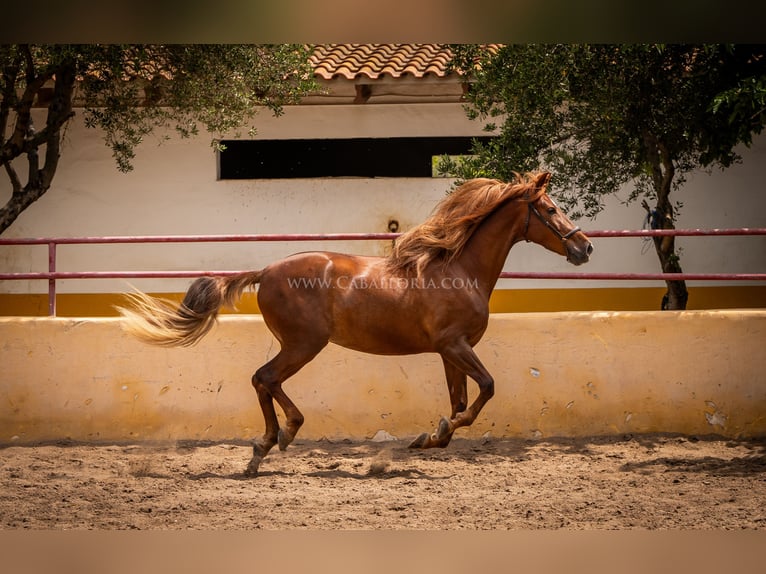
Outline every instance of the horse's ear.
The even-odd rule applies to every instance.
[[[538,173],[536,177],[535,184],[536,189],[545,189],[549,182],[551,177],[551,173],[546,171]]]

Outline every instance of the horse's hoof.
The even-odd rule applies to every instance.
[[[416,448],[420,449],[424,448],[430,437],[428,433],[422,433],[410,443],[409,448]]]
[[[259,466],[262,459],[259,457],[254,456],[250,461],[247,466],[244,472],[244,476],[249,478],[256,477],[258,474]]]

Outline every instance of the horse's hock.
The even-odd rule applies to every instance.
[[[731,311],[493,314],[487,332],[475,349],[495,380],[495,394],[472,427],[458,430],[457,436],[534,438],[666,432],[696,435],[716,434],[729,437],[766,436],[766,377],[762,357],[766,333],[766,310]],[[259,316],[224,315],[209,336],[193,348],[156,348],[137,342],[121,331],[119,319],[0,318],[0,444],[67,439],[82,441],[201,440],[250,439],[263,433],[263,422],[250,378],[255,369],[279,349]],[[436,427],[440,415],[449,414],[450,402],[438,355],[378,356],[357,353],[331,345],[284,385],[307,419],[301,431],[302,439],[379,438],[409,440],[424,429]],[[476,395],[476,385],[469,380],[469,399]]]

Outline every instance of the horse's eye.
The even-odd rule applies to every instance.
[[[547,209],[547,213],[550,215],[555,215],[556,213],[556,207],[555,207],[552,206]]]

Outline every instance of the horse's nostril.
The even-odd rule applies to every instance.
[[[589,256],[591,255],[593,251],[593,247],[592,243],[589,242],[587,247],[586,250],[587,255]]]

